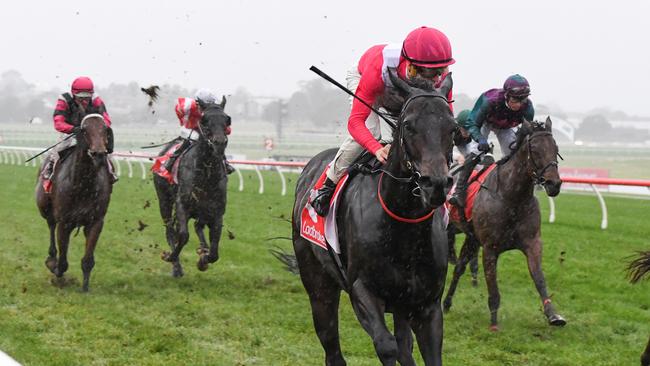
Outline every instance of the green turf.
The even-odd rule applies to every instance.
[[[206,272],[196,270],[196,238],[193,233],[182,257],[186,275],[180,279],[170,278],[170,266],[159,258],[165,246],[152,181],[122,178],[115,188],[104,228],[96,253],[96,265],[92,274],[89,294],[80,293],[82,234],[72,240],[69,256],[68,285],[61,288],[51,285],[52,276],[44,265],[48,243],[47,226],[38,214],[33,198],[34,168],[0,165],[1,268],[0,285],[0,348],[25,365],[323,365],[323,353],[312,327],[307,297],[298,278],[285,271],[267,251],[272,243],[290,249],[289,241],[266,241],[269,237],[290,236],[291,194],[281,197],[277,174],[266,174],[266,194],[258,195],[256,174],[248,171],[244,193],[236,191],[236,176],[231,181],[225,227],[235,238],[223,235],[220,261]],[[650,225],[646,224],[650,213],[650,201],[608,197],[609,230],[600,231],[600,209],[594,196],[563,194],[556,199],[557,223],[543,225],[544,265],[549,290],[560,313],[568,319],[567,327],[560,329],[548,327],[522,255],[514,251],[504,255],[499,264],[499,283],[501,291],[500,333],[489,333],[486,291],[482,278],[478,288],[471,288],[468,276],[462,280],[451,312],[445,316],[444,360],[447,365],[635,365],[650,332],[650,282],[629,286],[624,277],[624,258],[636,251],[650,248]],[[346,295],[341,301],[341,343],[349,365],[378,365],[371,342],[354,317]],[[547,199],[542,195],[543,216],[547,217]],[[139,221],[148,226],[139,232]]]

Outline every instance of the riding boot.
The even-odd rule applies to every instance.
[[[331,199],[336,188],[337,183],[333,182],[331,179],[327,178],[324,183],[322,187],[318,190],[315,198],[311,201],[311,205],[314,209],[317,214],[322,217],[326,217],[327,213],[329,212],[330,204]]]
[[[467,158],[457,181],[455,190],[453,195],[448,199],[449,203],[456,206],[461,208],[465,207],[466,196],[467,196],[468,181],[474,168],[477,164],[476,154],[471,153]]]
[[[51,180],[53,175],[54,169],[54,163],[52,160],[48,160],[48,161],[44,168],[42,173],[42,177],[46,180]]]
[[[226,158],[223,159],[225,170],[227,175],[229,175],[235,172],[236,169],[228,162]]]
[[[170,157],[164,165],[165,169],[170,172],[171,172],[174,164],[176,160],[187,148],[190,144],[190,140],[188,139],[184,139],[182,143]]]

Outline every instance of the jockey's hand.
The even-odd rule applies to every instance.
[[[488,145],[487,139],[482,137],[478,141],[478,150],[484,152],[489,152],[490,148],[489,143]]]
[[[81,126],[74,126],[70,133],[72,134],[72,133],[76,134],[80,132],[81,132]]]
[[[383,147],[375,152],[375,155],[378,160],[383,164],[385,164],[387,159],[388,155],[391,145],[389,144],[388,144]]]

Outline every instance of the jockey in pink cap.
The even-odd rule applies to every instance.
[[[113,152],[114,143],[113,138],[113,132],[111,128],[111,119],[101,98],[94,93],[94,85],[91,79],[87,77],[78,77],[73,82],[71,86],[71,92],[60,95],[57,101],[53,115],[54,128],[63,134],[62,139],[73,133],[76,134],[81,130],[81,122],[86,115],[93,114],[98,114],[102,116],[108,129],[108,142],[107,149],[109,154]],[[51,150],[47,158],[47,163],[43,171],[43,178],[50,179],[54,171],[55,164],[59,159],[59,153],[73,146],[77,141],[73,138],[69,138],[64,140]],[[107,164],[113,183],[119,180],[112,170],[112,164]]]
[[[399,77],[406,80],[417,78],[429,79],[438,87],[448,72],[448,66],[454,63],[450,43],[447,37],[437,29],[423,26],[410,32],[402,44],[387,44],[373,46],[364,53],[358,63],[348,73],[346,79],[348,88],[370,105],[375,105],[378,97],[383,93],[386,86],[391,86],[387,68],[395,68]],[[351,164],[366,150],[374,155],[380,162],[385,163],[391,145],[384,146],[378,141],[381,137],[380,118],[361,102],[353,98],[351,111],[348,121],[348,130],[350,135],[343,143],[327,171],[327,179],[311,204],[319,215],[325,216],[329,209],[329,204],[337,183]],[[448,100],[453,99],[449,90]]]

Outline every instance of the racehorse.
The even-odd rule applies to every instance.
[[[309,200],[310,191],[336,153],[335,149],[323,151],[310,160],[301,174],[297,183],[292,223],[293,244],[302,282],[309,296],[316,333],[325,352],[326,365],[346,365],[340,349],[338,326],[338,309],[341,289],[349,292],[353,308],[360,323],[373,340],[376,352],[383,365],[394,365],[397,360],[403,365],[414,365],[412,328],[426,365],[441,365],[443,321],[440,303],[443,292],[447,267],[447,248],[444,211],[436,208],[443,204],[452,181],[448,173],[448,153],[451,149],[455,122],[446,97],[452,83],[449,75],[439,90],[426,91],[413,87],[390,72],[390,78],[399,97],[400,114],[393,135],[394,140],[386,164],[378,175],[358,175],[352,178],[338,199],[340,203],[336,216],[341,252],[342,272],[329,252],[301,237],[301,212]],[[386,312],[393,312],[395,337],[387,328],[384,318]]]
[[[629,278],[631,283],[636,283],[646,276],[650,275],[650,251],[639,252],[639,257],[630,262],[628,269]],[[650,366],[650,338],[641,357],[641,366]]]
[[[112,188],[107,167],[107,158],[108,130],[102,116],[98,114],[90,114],[84,117],[80,125],[81,130],[76,136],[76,146],[66,151],[59,160],[52,178],[53,185],[50,193],[45,192],[42,179],[43,165],[37,179],[36,192],[36,202],[42,217],[46,219],[50,232],[50,240],[49,255],[44,263],[57,278],[61,279],[68,267],[67,252],[71,233],[76,228],[83,227],[86,240],[85,253],[81,261],[84,278],[82,288],[84,292],[88,291],[90,274],[95,264],[94,253],[104,222],[104,218],[109,204]],[[58,259],[56,246],[58,241]]]
[[[197,265],[199,270],[206,271],[210,263],[215,263],[219,258],[219,244],[226,205],[227,179],[224,163],[224,157],[227,140],[225,130],[230,118],[224,111],[226,101],[225,96],[220,104],[207,104],[203,110],[203,115],[199,123],[199,139],[187,151],[180,160],[178,167],[178,184],[172,184],[164,178],[154,174],[154,183],[159,202],[160,213],[166,229],[166,239],[172,252],[163,252],[161,258],[173,264],[172,276],[181,277],[184,273],[178,257],[189,238],[188,223],[191,218],[195,219],[194,227],[200,242],[200,246],[197,251],[199,258]],[[207,245],[204,233],[205,225],[209,229],[210,246]],[[161,155],[165,153],[174,143],[172,142],[162,150]]]
[[[535,184],[543,185],[548,196],[553,197],[559,195],[561,184],[557,164],[558,148],[552,134],[552,121],[548,117],[544,123],[524,121],[517,134],[516,147],[512,154],[498,162],[496,169],[489,174],[477,193],[473,208],[472,220],[468,223],[454,222],[468,235],[461,251],[444,303],[444,308],[447,312],[451,308],[453,296],[460,277],[471,258],[476,257],[481,246],[483,250],[483,266],[489,294],[488,303],[491,316],[490,330],[498,331],[497,313],[500,303],[500,296],[497,284],[497,257],[506,250],[520,249],[526,256],[530,274],[542,300],[545,315],[551,325],[562,326],[566,324],[565,319],[557,313],[548,295],[541,265],[542,252],[540,205],[534,195]]]

